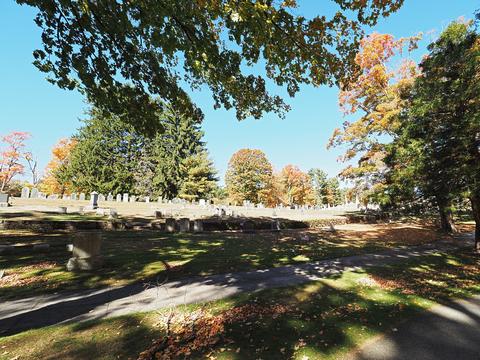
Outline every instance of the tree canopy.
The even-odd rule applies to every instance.
[[[239,204],[245,200],[255,203],[259,203],[269,190],[269,185],[271,184],[273,171],[272,166],[266,156],[261,150],[251,149],[242,149],[233,154],[229,162],[225,178],[226,185],[230,200]]]
[[[301,83],[311,83],[315,85],[343,83],[355,73],[354,56],[361,38],[363,25],[373,26],[381,16],[387,16],[399,8],[404,0],[367,1],[361,0],[332,0],[338,10],[331,18],[321,14],[308,18],[295,14],[296,0],[277,2],[270,0],[184,0],[103,1],[15,0],[19,4],[27,4],[39,10],[34,22],[42,29],[43,48],[33,51],[35,67],[49,75],[49,81],[65,89],[80,89],[97,108],[111,112],[133,122],[137,128],[152,130],[160,127],[156,114],[163,103],[151,101],[151,96],[158,97],[189,117],[202,118],[202,112],[189,97],[187,88],[207,87],[212,91],[215,107],[235,108],[238,120],[249,116],[260,118],[264,112],[272,111],[281,115],[289,108],[280,97],[272,95],[266,90],[266,77],[279,86],[285,86],[290,96],[295,95]],[[265,65],[265,76],[249,74],[244,68],[260,63]]]
[[[403,114],[401,131],[397,141],[392,146],[392,169],[394,183],[402,179],[415,188],[418,195],[424,198],[433,198],[439,208],[444,230],[452,230],[451,219],[452,203],[455,198],[465,196],[470,198],[477,227],[477,240],[480,235],[480,105],[478,93],[480,93],[480,39],[471,23],[458,21],[448,26],[437,40],[429,46],[429,53],[420,64],[421,74],[416,80]]]
[[[115,194],[127,192],[135,195],[156,196],[172,199],[177,196],[185,178],[182,162],[192,156],[204,151],[204,145],[201,139],[203,135],[196,121],[178,114],[170,110],[157,114],[158,122],[162,124],[165,131],[152,136],[148,136],[138,130],[132,125],[123,121],[118,117],[93,108],[84,124],[74,136],[76,145],[72,150],[69,164],[53,174],[57,180],[61,177],[69,178],[75,191],[110,193]]]

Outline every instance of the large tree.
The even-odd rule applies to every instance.
[[[253,149],[242,149],[233,154],[229,162],[225,178],[226,185],[230,200],[236,203],[241,203],[245,200],[255,203],[261,202],[266,193],[269,189],[272,179],[272,166],[265,155],[261,150]]]
[[[314,200],[314,195],[309,175],[301,171],[297,166],[291,165],[286,165],[282,170],[280,176],[280,181],[282,185],[284,193],[285,201],[288,205],[293,205],[295,204],[300,205],[311,204]]]
[[[402,6],[403,0],[368,1],[360,0],[332,0],[338,10],[331,18],[321,14],[308,18],[295,14],[296,1],[248,0],[145,0],[141,1],[85,0],[73,1],[51,0],[16,0],[17,3],[34,6],[39,11],[34,21],[42,30],[43,49],[34,50],[35,66],[49,75],[49,81],[65,89],[81,89],[98,108],[122,115],[140,128],[153,130],[158,122],[157,114],[161,103],[151,101],[150,95],[156,95],[188,116],[201,117],[201,112],[191,100],[185,89],[206,86],[211,90],[216,107],[235,108],[239,119],[249,116],[260,118],[265,111],[274,111],[281,114],[288,108],[282,99],[266,91],[266,77],[278,85],[286,87],[291,97],[296,93],[302,83],[325,84],[342,83],[353,74],[355,66],[353,58],[362,34],[362,25],[375,25],[380,16],[387,16]],[[265,64],[265,76],[248,74],[247,67],[258,63]]]
[[[154,175],[152,183],[154,190],[154,194],[171,199],[178,195],[183,179],[181,164],[183,160],[205,150],[205,145],[202,141],[203,133],[200,128],[200,123],[194,118],[186,116],[171,108],[167,108],[160,116],[160,121],[165,131],[155,135],[151,149],[150,159]]]
[[[189,156],[181,162],[182,182],[179,191],[179,197],[191,201],[197,201],[202,198],[205,199],[210,199],[212,198],[217,187],[217,181],[216,172],[214,168],[213,163],[208,157],[208,154],[205,150],[194,155]]]
[[[334,177],[329,179],[326,172],[318,168],[312,168],[308,173],[311,183],[314,198],[316,204],[321,205],[331,205],[333,206],[341,204],[344,201],[343,194],[340,188],[340,184],[338,179]]]
[[[443,227],[447,230],[452,230],[452,198],[465,194],[470,198],[476,224],[476,239],[477,245],[480,237],[480,62],[480,38],[471,24],[463,22],[454,22],[442,33],[438,40],[429,46],[430,53],[421,63],[422,74],[416,81],[410,97],[410,103],[403,117],[403,130],[398,144],[392,149],[402,155],[395,164],[403,173],[411,171],[413,182],[421,195],[434,197],[439,208]]]
[[[142,149],[145,142],[145,137],[137,132],[131,125],[127,125],[116,116],[111,116],[95,109],[90,112],[90,117],[85,121],[85,125],[81,127],[75,137],[77,144],[72,152],[69,170],[73,185],[77,191],[91,192],[96,191],[102,193],[115,193],[132,192],[135,182],[135,173]]]
[[[25,141],[30,137],[30,134],[26,132],[20,132],[16,131],[1,137],[2,145],[0,156],[0,192],[4,191],[15,176],[23,173],[24,169],[24,166],[21,161],[24,156]]]
[[[70,170],[71,158],[72,151],[76,146],[77,142],[76,140],[64,138],[58,141],[58,142],[52,149],[52,158],[47,165],[45,170],[45,174],[41,182],[41,190],[49,194],[63,194],[66,192],[70,192],[73,190],[72,179],[72,174]]]
[[[83,126],[75,137],[78,143],[72,154],[71,164],[68,170],[71,175],[74,186],[80,191],[96,191],[104,193],[120,193],[127,192],[138,195],[151,196],[158,196],[171,199],[177,196],[183,180],[181,165],[183,160],[203,150],[204,146],[201,140],[202,134],[197,120],[188,118],[170,109],[156,115],[165,131],[150,137],[139,131],[132,125],[124,122],[117,116],[109,114],[94,108]]]
[[[406,56],[398,67],[398,56],[416,48],[420,36],[396,39],[390,34],[373,33],[361,41],[360,50],[354,59],[360,70],[360,75],[348,84],[339,94],[340,109],[347,118],[342,127],[335,129],[327,147],[338,146],[345,147],[345,154],[339,159],[344,162],[350,162],[356,159],[357,165],[350,164],[340,173],[342,177],[353,181],[358,192],[371,193],[373,189],[383,189],[382,184],[385,180],[386,167],[384,161],[386,154],[386,144],[395,136],[399,126],[398,116],[404,106],[404,94],[408,92],[418,74],[417,65]]]

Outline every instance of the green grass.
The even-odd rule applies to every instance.
[[[11,299],[62,290],[74,290],[116,285],[123,285],[137,281],[176,279],[188,277],[275,267],[315,261],[323,259],[378,251],[394,246],[432,241],[435,237],[427,232],[409,236],[393,236],[390,232],[382,231],[367,235],[340,231],[334,234],[320,231],[284,231],[280,233],[269,233],[245,234],[232,232],[193,234],[168,234],[152,231],[131,231],[103,232],[102,252],[105,262],[102,271],[76,273],[66,271],[65,265],[70,255],[65,248],[65,244],[73,242],[68,233],[38,234],[25,231],[6,231],[0,231],[0,244],[5,243],[24,244],[46,242],[52,245],[49,251],[42,253],[35,253],[30,250],[24,250],[20,253],[0,256],[0,269],[6,269],[5,277],[0,280],[0,300]],[[172,268],[165,272],[167,266]]]
[[[102,220],[106,220],[106,217],[101,215],[97,215],[93,213],[87,214],[74,213],[62,214],[57,214],[52,212],[30,211],[19,211],[17,212],[0,212],[0,219],[20,221],[26,220],[39,221],[83,221]]]
[[[458,252],[451,254],[441,253],[412,260],[392,266],[370,268],[360,271],[346,272],[339,276],[324,279],[299,286],[267,290],[252,294],[247,294],[202,305],[175,308],[172,326],[171,347],[164,348],[159,354],[166,355],[170,350],[177,352],[172,358],[183,358],[183,354],[190,354],[190,358],[247,359],[338,359],[371,337],[393,330],[400,323],[437,303],[443,303],[452,298],[464,297],[480,293],[480,262],[477,255],[465,252]],[[21,359],[115,359],[137,358],[138,354],[151,346],[153,340],[165,337],[165,318],[172,310],[165,310],[157,313],[136,314],[117,318],[76,324],[51,326],[0,339],[0,359],[10,359],[17,356]],[[188,314],[204,314],[197,321],[197,343],[187,340],[190,322],[175,322]],[[215,329],[209,337],[201,338],[201,329]],[[269,311],[279,308],[283,311]]]

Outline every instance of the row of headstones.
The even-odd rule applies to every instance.
[[[65,194],[61,196],[57,194],[52,194],[48,195],[37,190],[37,188],[33,188],[23,187],[21,193],[21,198],[27,199],[31,198],[35,199],[39,198],[56,200],[54,199],[73,200],[86,200],[87,197],[85,193],[79,193]],[[110,193],[106,196],[100,193],[93,192],[89,195],[97,194],[97,201],[106,201],[129,202],[141,201],[141,197],[135,196],[128,193],[118,194],[115,197]],[[159,197],[157,201],[158,203],[179,204],[197,204],[194,202],[189,202],[184,199],[180,199],[176,198],[169,200]],[[198,205],[209,205],[211,201],[203,199],[199,199]],[[152,197],[146,196],[142,198],[146,203],[150,203]]]
[[[73,193],[69,195],[65,194],[61,196],[57,194],[53,194],[47,195],[41,192],[36,188],[29,189],[28,187],[23,187],[21,193],[21,197],[26,199],[30,198],[37,199],[35,198],[48,199],[79,200],[81,201],[86,200],[86,196],[83,192],[79,194]],[[288,207],[280,205],[275,208],[282,209],[288,208],[298,210],[321,210],[342,207],[358,207],[358,200],[354,203],[348,203],[338,206],[334,206],[329,204],[322,206],[317,205],[313,206],[309,205],[295,205]],[[100,202],[106,201],[129,202],[135,202],[140,200],[141,198],[127,193],[121,194],[117,194],[115,198],[110,192],[107,196],[93,192],[97,195],[96,199]],[[179,204],[197,204],[196,202],[188,202],[187,200],[175,198],[171,200],[167,200],[160,197],[158,199],[158,203]],[[243,207],[247,209],[264,209],[265,207],[262,203],[254,204],[246,199],[243,203]],[[204,207],[212,204],[210,200],[203,199],[199,199],[198,204],[199,205]],[[149,204],[151,200],[150,196],[146,196],[142,199]],[[217,215],[221,216],[222,209],[216,209]]]

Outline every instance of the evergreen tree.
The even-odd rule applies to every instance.
[[[197,200],[201,198],[206,199],[212,198],[216,189],[216,181],[217,183],[216,173],[212,161],[208,159],[208,155],[206,151],[202,151],[183,160],[181,164],[181,172],[183,180],[180,187],[179,196],[181,198],[191,201]]]
[[[430,54],[421,63],[422,75],[418,78],[412,91],[409,107],[404,113],[403,131],[400,139],[394,148],[397,157],[394,170],[400,169],[405,174],[411,173],[410,181],[416,186],[416,192],[423,197],[433,197],[438,207],[444,230],[454,230],[452,218],[452,204],[454,199],[464,193],[470,197],[474,216],[477,224],[476,237],[478,243],[480,236],[480,106],[479,98],[480,88],[479,72],[480,65],[480,40],[472,25],[464,22],[454,22],[442,33],[438,40],[429,46]]]
[[[316,204],[321,205],[338,205],[342,203],[344,194],[342,192],[340,188],[339,180],[336,178],[328,178],[326,172],[317,168],[309,170],[308,174],[310,178],[312,186]]]
[[[121,193],[126,192],[138,195],[159,196],[167,198],[172,198],[177,196],[182,183],[182,175],[181,164],[183,160],[203,150],[204,146],[201,140],[203,134],[200,129],[198,121],[178,115],[170,109],[164,113],[158,114],[159,121],[166,131],[149,138],[118,117],[109,115],[94,109],[74,139],[78,144],[72,154],[72,159],[68,170],[72,177],[72,183],[77,190],[86,192],[95,191],[106,193]]]
[[[177,196],[182,184],[182,175],[181,164],[183,160],[204,150],[204,144],[201,140],[204,134],[200,129],[200,122],[195,119],[183,116],[169,108],[166,112],[161,115],[161,122],[165,131],[161,134],[157,134],[153,141],[150,159],[151,165],[154,169],[153,186],[156,195],[171,199]]]
[[[78,133],[74,138],[77,144],[71,154],[70,171],[74,188],[80,191],[88,192],[95,191],[103,193],[120,193],[127,192],[131,193],[134,189],[135,179],[135,173],[141,153],[145,143],[145,138],[134,130],[132,126],[124,123],[117,117],[107,115],[93,109],[90,113],[90,118],[85,121],[85,125],[79,129]]]

